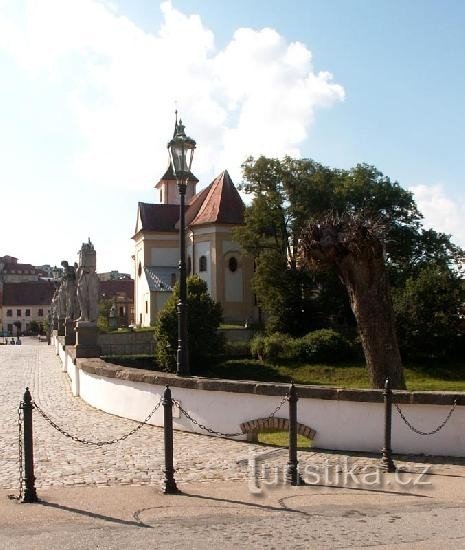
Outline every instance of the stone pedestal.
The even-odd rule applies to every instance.
[[[76,358],[90,358],[99,357],[101,351],[98,345],[98,331],[96,323],[79,321],[76,324]]]
[[[58,336],[65,336],[65,319],[63,318],[59,318],[58,321],[58,326],[57,328],[58,332]]]
[[[73,347],[76,343],[76,335],[75,328],[76,324],[74,320],[70,319],[66,319],[65,324],[65,345],[73,345]]]

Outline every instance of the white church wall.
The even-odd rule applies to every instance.
[[[212,276],[211,253],[210,242],[200,242],[195,244],[195,272],[202,279],[206,282],[209,292],[213,291],[212,290]],[[200,267],[199,263],[202,256],[206,256],[206,271],[200,271]]]
[[[226,264],[225,271],[225,302],[242,302],[244,298],[243,293],[243,275],[242,270],[239,266],[235,272],[231,272]],[[236,257],[239,260],[240,259]]]
[[[177,266],[179,261],[179,248],[170,248],[151,248],[151,266]]]

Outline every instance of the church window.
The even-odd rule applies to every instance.
[[[205,255],[201,255],[199,259],[199,272],[206,272],[207,270],[207,259]]]
[[[142,267],[141,262],[139,262],[138,269],[138,276],[141,277],[142,271]]]
[[[238,264],[237,260],[235,257],[231,257],[229,260],[228,265],[229,269],[231,272],[235,272],[237,270]]]
[[[148,311],[148,301],[145,301],[145,312],[147,315]]]
[[[163,201],[163,192],[160,188],[160,203],[164,202]]]

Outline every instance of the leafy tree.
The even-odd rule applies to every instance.
[[[40,323],[34,320],[32,320],[29,324],[29,331],[34,335],[36,335],[42,332],[43,328],[43,327],[42,323]]]
[[[465,337],[463,318],[465,299],[465,288],[462,280],[453,271],[438,264],[426,264],[413,276],[406,281],[405,287],[394,290],[393,296],[400,344],[403,351],[407,355],[416,357],[420,356],[439,357],[449,356],[459,351]]]
[[[220,304],[214,302],[209,293],[206,283],[199,277],[195,275],[187,279],[188,350],[191,373],[199,372],[202,367],[216,363],[222,355],[224,348],[224,340],[222,335],[217,331],[222,319],[222,312]],[[156,357],[159,366],[168,371],[174,372],[176,368],[176,359],[178,332],[177,317],[177,303],[179,299],[179,284],[177,283],[172,294],[161,311],[155,325]]]
[[[97,325],[98,329],[102,332],[108,332],[109,328],[109,320],[110,312],[113,302],[111,299],[101,299],[98,304],[98,312]]]
[[[267,313],[270,329],[296,333],[341,323],[349,326],[354,319],[348,311],[349,304],[356,319],[373,385],[380,388],[386,375],[390,376],[395,387],[403,387],[402,369],[390,297],[390,278],[397,288],[401,288],[425,266],[434,262],[449,270],[460,261],[463,252],[451,243],[449,236],[421,228],[422,217],[411,194],[371,166],[360,164],[350,170],[330,169],[308,159],[260,159],[249,158],[243,166],[244,182],[242,189],[253,196],[252,205],[246,209],[245,226],[237,230],[235,236],[244,248],[256,258],[254,285],[259,303]]]

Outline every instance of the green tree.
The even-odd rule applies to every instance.
[[[224,352],[224,340],[222,335],[217,331],[222,319],[222,312],[220,304],[214,302],[209,293],[205,282],[197,276],[192,276],[187,279],[188,350],[190,367],[193,374],[200,371],[203,366],[216,363]],[[172,294],[161,311],[155,324],[156,358],[160,367],[173,373],[176,369],[176,359],[178,331],[177,318],[177,303],[179,299],[179,284],[177,283]]]
[[[415,357],[438,357],[451,356],[459,351],[463,347],[464,331],[463,319],[465,299],[465,291],[464,282],[451,270],[446,267],[436,264],[425,264],[415,275],[407,279],[405,286],[394,290],[393,297],[394,307],[396,314],[399,339],[402,351],[407,355]]]
[[[286,158],[282,160],[261,158],[248,160],[243,166],[244,182],[242,189],[253,196],[251,206],[246,209],[245,226],[237,230],[236,238],[247,251],[255,256],[257,265],[254,284],[258,300],[272,322],[271,328],[295,332],[291,320],[306,331],[312,315],[320,318],[320,326],[331,326],[335,319],[350,325],[351,319],[347,306],[348,302],[356,319],[373,385],[380,388],[386,375],[390,376],[395,386],[403,387],[402,369],[390,297],[390,278],[399,289],[423,267],[435,261],[448,269],[459,261],[462,251],[451,243],[448,236],[421,228],[421,216],[411,193],[379,172],[375,167],[361,164],[350,170],[329,169],[311,160]],[[345,296],[340,293],[343,287],[346,291]]]
[[[101,299],[98,304],[98,312],[97,325],[98,329],[102,332],[108,332],[109,328],[109,320],[110,312],[113,302],[111,299]]]

